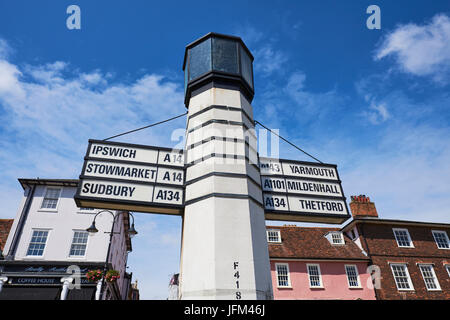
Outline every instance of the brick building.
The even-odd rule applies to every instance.
[[[13,219],[0,219],[0,256],[2,253],[5,245],[11,228],[14,221]]]
[[[353,300],[357,299],[374,300],[375,296],[370,277],[367,268],[369,264],[369,258],[363,254],[360,248],[337,228],[311,228],[292,226],[267,226],[267,235],[274,295],[274,299],[336,299]]]
[[[350,206],[353,216],[353,220],[340,229],[362,250],[367,254],[372,265],[378,266],[381,278],[379,283],[380,287],[375,290],[377,299],[384,300],[407,299],[450,299],[450,244],[448,235],[450,234],[450,224],[382,219],[379,218],[375,205],[370,199],[364,196],[353,197]]]

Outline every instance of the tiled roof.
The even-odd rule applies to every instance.
[[[431,227],[450,228],[450,223],[441,223],[421,221],[405,220],[387,219],[383,219],[372,217],[354,217],[351,221],[340,229],[345,232],[353,228],[355,224],[374,224],[397,225],[408,225],[422,227]]]
[[[12,226],[14,220],[12,219],[0,219],[0,250],[3,250],[4,247],[10,230]]]
[[[267,226],[267,229],[273,229],[280,230],[281,239],[282,243],[268,243],[269,251],[269,255],[271,259],[280,258],[309,259],[347,259],[368,260],[369,258],[363,254],[356,244],[344,234],[345,245],[332,245],[325,236],[329,231],[340,231],[340,228],[320,228],[289,226]]]

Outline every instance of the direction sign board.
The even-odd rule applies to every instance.
[[[282,220],[306,222],[342,223],[350,217],[338,173],[336,165],[319,163],[267,158],[260,158],[259,163],[261,178],[261,182],[266,219],[271,220]]]
[[[184,157],[182,150],[97,140],[89,140],[88,146],[77,192],[74,198],[78,206],[122,210],[175,214],[181,214],[184,207],[184,184],[185,180]]]

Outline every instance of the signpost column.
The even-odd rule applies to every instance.
[[[209,33],[186,47],[183,69],[185,73],[185,104],[188,109],[185,150],[94,140],[90,140],[81,174],[75,201],[79,207],[87,207],[180,215],[183,219],[180,277],[180,299],[272,299],[273,295],[265,223],[265,219],[304,222],[331,223],[340,224],[350,218],[336,165],[281,159],[259,158],[251,102],[254,95],[252,55],[240,38],[213,33]]]
[[[250,102],[253,95],[253,81],[251,73],[251,54],[240,39],[216,34],[208,34],[187,47],[184,68],[187,79],[186,104],[189,109],[185,152],[186,162],[185,205],[183,223],[183,230],[180,287],[180,299],[272,299],[272,290],[263,205],[252,110]]]

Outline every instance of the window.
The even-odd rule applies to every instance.
[[[340,232],[332,232],[331,234],[332,244],[345,244],[344,241],[343,234]]]
[[[42,202],[41,209],[56,209],[61,190],[60,188],[47,188],[46,191],[44,198]]]
[[[449,239],[446,232],[444,231],[440,231],[432,230],[432,233],[438,248],[441,249],[448,249],[450,248],[450,244]]]
[[[310,287],[312,288],[316,287],[321,288],[322,286],[322,281],[321,276],[320,269],[319,265],[315,264],[307,264],[307,268],[308,272]]]
[[[348,283],[350,288],[359,288],[361,287],[359,281],[359,275],[357,269],[358,268],[354,265],[345,265],[346,274],[347,274]]]
[[[407,268],[406,264],[392,264],[391,267],[395,282],[398,290],[414,290],[409,274]]]
[[[289,269],[288,264],[282,264],[276,263],[275,266],[276,266],[277,280],[278,287],[289,287],[291,286],[290,282],[289,273]]]
[[[44,230],[34,230],[32,236],[27,252],[27,256],[42,256],[43,254],[47,239],[48,235],[48,231]]]
[[[448,274],[450,278],[450,265],[446,265],[445,267],[448,273]]]
[[[394,234],[398,245],[400,247],[407,247],[412,248],[414,247],[411,240],[409,233],[407,229],[393,229]]]
[[[70,251],[70,256],[84,256],[86,251],[88,236],[88,232],[84,231],[75,231],[74,234]]]
[[[344,245],[345,243],[343,235],[343,233],[338,231],[330,231],[325,234],[325,238],[333,245]]]
[[[422,264],[424,265],[419,265],[427,290],[432,291],[441,290],[439,283],[436,276],[432,265],[428,265]]]
[[[281,243],[280,230],[267,230],[267,241],[273,243]]]

